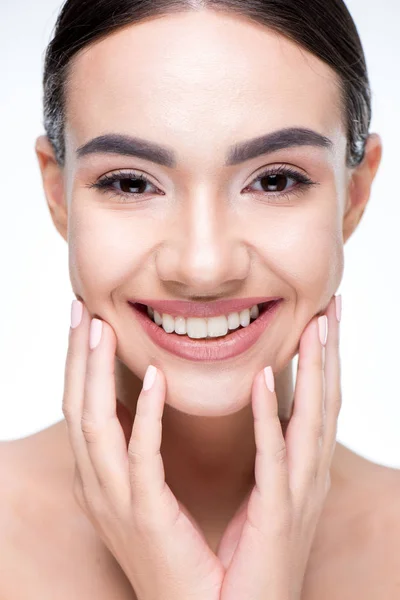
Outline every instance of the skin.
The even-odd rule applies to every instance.
[[[255,375],[268,364],[274,371],[280,418],[289,418],[293,400],[292,362],[305,328],[314,315],[323,314],[341,282],[344,266],[344,244],[356,229],[366,207],[383,151],[378,134],[369,135],[364,162],[354,170],[345,166],[346,135],[336,73],[316,57],[279,35],[237,16],[203,11],[164,17],[124,28],[88,48],[74,59],[67,95],[66,120],[66,164],[60,168],[45,135],[38,138],[35,146],[53,224],[68,243],[70,276],[74,294],[84,302],[89,313],[111,324],[117,339],[115,366],[117,397],[133,417],[147,366],[152,364],[162,368],[168,387],[163,419],[162,454],[167,484],[199,523],[210,546],[216,548],[225,527],[254,484],[255,440],[250,394]],[[260,295],[283,297],[286,302],[277,320],[261,337],[251,351],[222,363],[207,364],[182,360],[153,345],[130,314],[127,298],[184,299],[240,298]],[[331,487],[309,564],[319,568],[324,545],[344,514],[349,518],[361,504],[348,501],[352,480],[374,489],[373,478],[383,471],[337,443],[330,468]],[[306,146],[283,150],[230,167],[223,166],[228,145],[288,126],[308,127],[332,139],[334,151]],[[100,154],[77,159],[75,149],[100,134],[113,132],[130,134],[159,143],[166,143],[178,154],[177,168],[167,168],[139,158]],[[253,181],[266,167],[289,165],[319,184],[281,200]],[[150,180],[139,206],[135,195],[123,205],[113,193],[87,188],[102,175],[121,169],[135,169]],[[58,489],[68,486],[73,460],[63,422],[51,427],[41,440],[67,468]],[[252,183],[254,194],[241,191]],[[297,184],[288,179],[288,191]]]

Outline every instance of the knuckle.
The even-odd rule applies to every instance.
[[[75,412],[70,406],[68,397],[66,393],[64,393],[62,403],[62,412],[66,421],[69,423],[73,422],[75,419]]]
[[[130,463],[134,466],[139,467],[145,464],[145,457],[143,453],[139,452],[137,448],[136,447],[135,449],[131,443],[128,447],[128,455]]]
[[[91,417],[90,417],[84,413],[81,418],[81,429],[85,439],[88,444],[93,443],[97,441],[100,435],[102,428],[100,424]]]
[[[281,445],[274,453],[274,457],[276,462],[280,465],[282,465],[286,464],[287,456],[287,454],[286,445]]]
[[[331,404],[333,410],[335,415],[339,415],[342,405],[342,395],[343,394],[339,393],[334,398]]]
[[[311,428],[313,438],[320,440],[323,436],[325,427],[324,428],[324,423],[323,418],[312,423]]]
[[[74,416],[73,412],[67,404],[63,401],[62,408],[62,412],[66,421],[69,423],[70,423],[74,420]]]

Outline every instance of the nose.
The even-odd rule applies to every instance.
[[[160,279],[177,293],[193,296],[208,294],[221,295],[221,290],[226,296],[228,288],[231,292],[242,287],[249,274],[251,262],[251,251],[245,237],[246,233],[241,225],[239,217],[229,207],[227,202],[222,201],[214,195],[200,190],[188,200],[187,196],[184,201],[185,206],[174,223],[168,222],[166,227],[164,244],[159,245],[157,257],[157,269]]]

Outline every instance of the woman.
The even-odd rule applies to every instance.
[[[66,0],[46,55],[44,81],[45,134],[35,142],[46,197],[55,226],[68,243],[74,299],[66,365],[63,421],[33,436],[3,445],[4,465],[2,598],[232,600],[299,600],[398,597],[399,477],[396,470],[373,464],[334,441],[341,402],[339,344],[341,297],[334,297],[344,272],[343,247],[360,222],[382,156],[380,136],[368,133],[371,117],[370,91],[364,55],[355,26],[342,0],[308,1],[154,1],[150,3]],[[299,366],[294,383],[291,363],[298,353]]]

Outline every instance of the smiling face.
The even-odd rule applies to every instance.
[[[278,34],[234,15],[204,11],[183,13],[128,26],[89,47],[75,57],[67,90],[66,155],[63,189],[68,220],[70,275],[75,294],[84,300],[89,311],[111,324],[118,339],[117,356],[141,379],[149,363],[161,366],[168,383],[168,403],[189,414],[220,415],[236,412],[249,402],[249,394],[255,374],[268,364],[279,373],[295,355],[302,332],[311,318],[325,309],[343,275],[343,217],[347,205],[350,173],[345,166],[346,134],[337,76],[324,62]],[[155,345],[133,315],[127,299],[182,300],[255,297],[276,295],[285,299],[275,320],[248,351],[228,360],[203,363],[182,359]],[[299,145],[258,155],[236,164],[226,164],[231,146],[278,130],[295,127],[311,130],[331,140],[333,146]],[[174,154],[174,162],[162,165],[145,158],[106,152],[78,155],[76,150],[99,136],[109,134],[132,136],[165,147]],[[103,190],[92,186],[119,171],[123,181]],[[293,174],[273,176],[275,169],[290,168]],[[53,219],[61,204],[52,207]],[[131,181],[145,175],[147,182]],[[301,178],[307,178],[312,184],[300,184]],[[267,170],[273,174],[257,180]]]

